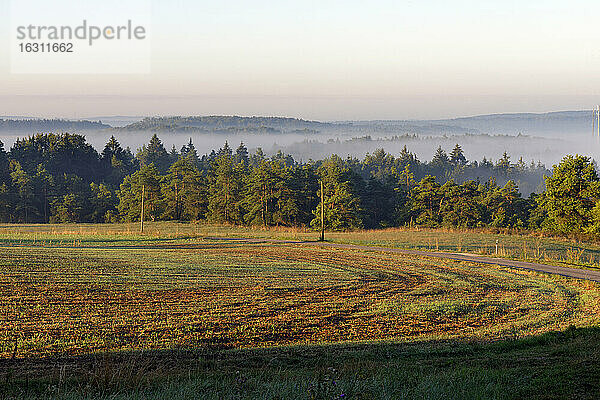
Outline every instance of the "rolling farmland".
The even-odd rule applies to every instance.
[[[205,346],[232,348],[379,340],[415,340],[461,338],[501,338],[509,335],[526,336],[574,325],[585,325],[598,315],[600,290],[594,283],[456,261],[280,244],[239,244],[206,242],[195,246],[164,246],[144,248],[40,248],[18,247],[2,254],[2,322],[6,329],[1,339],[3,356],[21,356],[63,354],[82,354],[99,351],[188,348]]]
[[[210,240],[187,233],[171,236],[149,235],[145,237],[122,233],[84,234],[50,232],[18,237],[4,234],[0,256],[0,325],[0,357],[7,361],[0,370],[8,383],[13,379],[30,379],[29,374],[41,367],[47,379],[62,380],[56,359],[73,366],[117,354],[144,354],[153,359],[155,352],[176,352],[179,368],[198,371],[198,359],[188,354],[212,354],[228,361],[218,363],[221,384],[253,357],[275,357],[305,348],[316,359],[335,357],[338,361],[319,361],[319,365],[346,363],[347,346],[383,346],[393,353],[400,346],[419,346],[427,354],[444,343],[518,343],[553,333],[597,326],[600,313],[600,285],[593,282],[491,265],[413,255],[289,243],[260,243]],[[305,378],[297,386],[308,399],[310,378]],[[170,377],[161,367],[152,374]],[[315,373],[302,363],[303,367],[301,375]],[[81,379],[81,365],[71,372]],[[257,370],[252,366],[247,373],[251,377]],[[234,354],[246,354],[236,361]]]

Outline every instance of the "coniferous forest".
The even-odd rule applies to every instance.
[[[156,135],[135,154],[112,137],[100,154],[79,134],[40,134],[17,140],[8,152],[0,144],[0,221],[11,223],[122,222],[139,221],[143,196],[145,220],[176,220],[268,226],[305,226],[317,228],[321,226],[320,180],[324,188],[324,216],[326,228],[330,230],[369,229],[411,225],[431,227],[485,227],[539,229],[562,233],[596,233],[600,231],[600,183],[594,163],[588,157],[568,155],[551,171],[539,163],[512,162],[506,152],[500,160],[469,161],[458,144],[448,153],[440,147],[431,161],[422,162],[406,148],[397,157],[380,149],[361,160],[334,155],[322,160],[299,162],[280,152],[269,158],[259,149],[251,155],[242,143],[235,149],[228,144],[209,154],[199,155],[191,140],[180,149],[167,150]],[[532,194],[526,197],[520,195],[521,190]]]

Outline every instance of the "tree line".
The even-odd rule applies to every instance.
[[[18,139],[8,152],[0,145],[0,222],[16,223],[116,222],[139,221],[144,201],[144,219],[149,220],[175,220],[270,226],[321,226],[321,206],[323,210],[325,227],[330,230],[368,229],[412,225],[435,227],[491,227],[541,229],[565,233],[574,232],[597,233],[600,229],[600,181],[593,161],[584,156],[566,156],[551,172],[539,163],[512,162],[507,154],[495,162],[488,160],[468,161],[458,143],[449,154],[439,147],[431,162],[422,162],[405,147],[397,157],[380,149],[360,160],[333,155],[326,159],[301,163],[281,152],[269,157],[259,149],[252,155],[242,143],[234,151],[227,143],[219,150],[200,156],[191,140],[179,150],[174,147],[168,152],[156,134],[135,155],[112,136],[100,154],[81,135],[49,133]],[[519,182],[545,175],[545,189],[524,198],[519,194]],[[322,181],[324,202],[320,202],[320,185]],[[501,176],[505,182],[500,186],[494,176]]]

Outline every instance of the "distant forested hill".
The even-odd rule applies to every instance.
[[[351,123],[355,128],[361,127],[365,133],[371,128],[373,133],[384,132],[403,132],[432,135],[439,134],[492,134],[515,135],[520,134],[546,136],[555,136],[592,134],[593,114],[591,110],[582,110],[580,111],[567,111],[543,113],[513,113],[480,115],[476,116],[434,120],[391,120],[355,121]],[[348,122],[340,122],[340,124],[351,124]]]
[[[111,129],[116,132],[190,133],[225,134],[299,134],[303,135],[320,134],[340,134],[356,136],[373,135],[377,137],[412,134],[423,135],[476,135],[480,134],[503,135],[518,135],[518,134],[565,138],[569,136],[592,134],[592,110],[543,113],[539,114],[530,113],[496,114],[436,120],[385,120],[324,122],[282,117],[203,116],[184,116],[150,117]],[[53,131],[64,131],[73,132],[89,130],[99,130],[111,128],[109,124],[87,120],[43,119],[29,118],[0,118],[0,132],[35,133]]]
[[[28,119],[0,119],[0,132],[20,133],[33,134],[43,132],[58,132],[56,131],[74,132],[88,130],[100,130],[110,128],[110,125],[104,124],[99,121],[97,122],[85,120],[46,119],[26,118]]]
[[[315,134],[371,134],[384,135],[407,134],[478,134],[479,130],[452,125],[447,125],[422,121],[394,121],[390,123],[386,121],[353,121],[327,122],[313,121],[293,118],[275,117],[208,116],[197,116],[187,117],[177,116],[175,117],[160,117],[146,118],[141,121],[118,128],[113,129],[117,131],[149,131],[159,133],[207,133],[226,134],[245,133],[268,134],[289,133],[306,135]]]
[[[125,131],[143,131],[183,133],[191,132],[224,133],[318,133],[325,128],[331,127],[331,124],[292,118],[272,117],[250,117],[228,116],[195,116],[187,117],[177,116],[175,117],[163,117],[145,118],[141,121],[133,123],[121,128],[115,128],[116,130]]]
[[[356,135],[399,135],[408,134],[431,135],[501,134],[516,135],[520,133],[528,135],[555,136],[591,134],[592,128],[592,110],[543,113],[539,114],[531,113],[496,114],[436,120],[386,120],[321,122],[293,118],[273,117],[207,116],[194,116],[186,117],[180,116],[147,118],[120,128],[113,128],[119,131],[150,131],[158,133],[191,133],[221,133],[225,134],[242,133],[266,133],[270,134],[285,133],[314,134],[329,134],[340,133]]]
[[[543,113],[524,113],[484,115],[435,121],[435,122],[450,125],[479,130],[483,133],[491,133],[514,134],[522,133],[532,135],[551,135],[584,134],[592,134],[593,116],[591,109],[581,111],[570,111]]]

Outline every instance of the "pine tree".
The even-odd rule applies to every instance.
[[[432,175],[438,177],[444,181],[447,177],[449,172],[452,168],[450,161],[445,151],[439,146],[432,160],[429,165]]]
[[[286,180],[280,189],[280,196],[278,204],[278,208],[274,215],[276,223],[289,226],[309,225],[314,216],[312,212],[318,205],[319,201],[317,194],[319,185],[316,173],[311,165],[304,165],[299,167],[288,170]]]
[[[439,211],[441,218],[441,224],[450,227],[459,227],[468,228],[480,225],[483,210],[481,204],[481,194],[475,181],[471,181],[458,185],[451,179],[439,188],[441,198]]]
[[[106,223],[113,222],[116,218],[116,214],[117,198],[104,183],[98,184],[92,182],[90,185],[90,193],[91,191],[89,216],[87,218],[90,222],[99,223]]]
[[[55,184],[55,180],[53,176],[49,174],[47,170],[39,164],[36,173],[33,177],[33,182],[35,189],[35,193],[37,208],[40,216],[43,216],[43,222],[47,224],[50,220],[50,199],[54,194]],[[62,192],[69,192],[77,194],[80,197],[85,196],[78,192],[78,187],[63,187]],[[82,184],[82,179],[74,175],[74,177],[78,183]],[[82,222],[80,221],[68,221],[71,222]],[[85,203],[82,199],[80,203]],[[66,178],[63,175],[63,180]]]
[[[364,217],[364,227],[369,229],[393,226],[395,222],[396,193],[393,187],[388,185],[373,177],[371,177],[367,183],[364,192],[361,197],[361,201]]]
[[[259,147],[252,156],[251,155],[249,161],[251,166],[256,166],[260,164],[266,158],[262,148]]]
[[[505,174],[507,174],[509,171],[511,167],[510,161],[510,157],[505,150],[501,159],[499,159],[496,165],[496,169],[497,169]]]
[[[459,144],[456,144],[451,153],[450,154],[450,162],[454,165],[465,165],[467,162],[466,157],[465,157],[462,149]]]
[[[216,157],[227,156],[227,157],[231,157],[233,153],[233,152],[227,141],[226,141],[223,147],[219,149],[220,150],[216,153]]]
[[[245,218],[248,223],[253,224],[259,224],[265,226],[274,224],[274,219],[273,215],[276,210],[281,182],[285,183],[285,179],[284,170],[278,168],[277,163],[269,160],[262,160],[259,164],[251,168],[246,183],[244,193],[244,201],[246,212]]]
[[[90,204],[90,186],[81,178],[75,175],[65,175],[59,179],[55,183],[57,187],[57,192],[63,194],[55,197],[51,203],[52,215],[50,218],[50,223],[74,223],[87,222],[85,214],[89,214]],[[40,169],[40,173],[43,175],[44,171]]]
[[[244,145],[242,141],[239,146],[236,150],[235,158],[235,162],[243,164],[244,166],[248,166],[249,162],[248,151],[246,147]]]
[[[360,199],[355,191],[353,183],[353,173],[338,156],[333,156],[324,161],[318,169],[318,174],[324,185],[324,220],[326,229],[335,230],[345,230],[363,227],[361,216]],[[317,208],[313,212],[314,218],[311,222],[311,227],[320,228],[321,224],[321,203]]]
[[[438,226],[441,222],[440,213],[440,208],[442,197],[440,190],[440,186],[436,181],[434,176],[425,176],[412,190],[410,196],[410,210],[415,222],[419,225],[434,227]]]
[[[203,180],[197,167],[193,162],[193,157],[189,154],[184,158],[183,156],[173,164],[169,169],[168,174],[161,179],[161,189],[164,199],[165,211],[162,216],[163,219],[188,220],[198,220],[206,211],[206,194]]]
[[[165,173],[169,168],[171,161],[171,157],[164,147],[161,141],[155,133],[151,139],[147,147],[145,146],[138,152],[137,156],[142,166],[148,166],[152,164],[154,165],[159,173]]]
[[[9,161],[9,157],[4,148],[4,145],[2,141],[0,141],[0,185],[10,185],[11,181]]]
[[[13,222],[13,206],[16,202],[12,187],[12,179],[10,173],[10,160],[4,148],[4,144],[0,140],[0,222],[8,223],[9,222]]]
[[[114,136],[115,135],[111,135],[110,139],[106,144],[101,154],[101,159],[109,162],[115,156],[120,157],[123,152],[123,150],[120,144]]]
[[[37,221],[40,215],[34,203],[35,199],[34,184],[33,180],[21,167],[20,163],[16,161],[12,161],[10,166],[11,170],[10,176],[11,174],[12,185],[16,192],[16,201],[14,207],[14,213],[15,219],[19,222],[29,223]]]
[[[209,180],[208,207],[207,218],[211,221],[215,222],[238,223],[243,222],[243,212],[241,206],[243,184],[242,180],[243,172],[243,166],[235,163],[226,142],[225,147],[219,152],[220,154],[211,165]]]
[[[177,150],[174,144],[173,144],[170,152],[169,153],[169,165],[171,165],[175,162],[180,158],[180,154]]]
[[[545,224],[546,228],[564,233],[584,231],[593,221],[592,210],[600,199],[600,181],[593,163],[588,157],[580,156],[566,156],[558,165],[554,166],[552,176],[546,177],[546,189],[539,198],[539,205],[545,209],[548,215],[548,219]]]
[[[193,164],[194,165],[198,166],[199,164],[199,158],[196,150],[191,138],[190,137],[188,144],[183,146],[181,150],[181,157],[189,159]]]
[[[117,188],[123,181],[124,177],[133,173],[134,173],[138,166],[129,148],[124,150],[114,136],[111,137],[105,146],[101,154],[101,160],[105,168],[105,181],[115,188]]]
[[[139,221],[141,213],[141,204],[142,192],[144,195],[144,218],[152,220],[159,219],[163,212],[163,199],[160,184],[160,175],[157,168],[152,164],[143,167],[132,175],[126,177],[121,185],[118,193],[119,203],[117,207],[121,219],[125,221]]]

